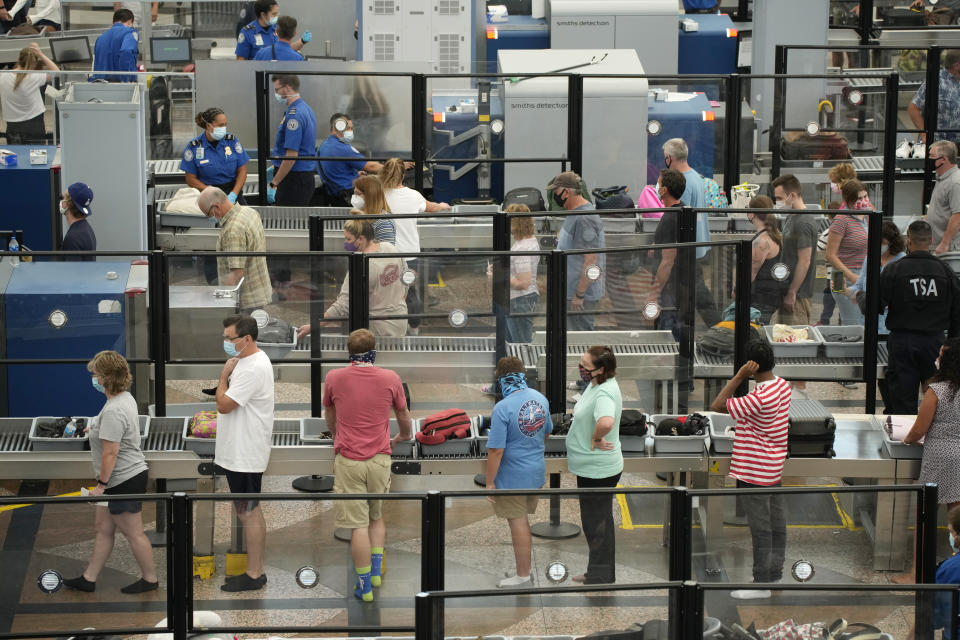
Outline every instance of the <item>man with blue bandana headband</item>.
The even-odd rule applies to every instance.
[[[487,490],[502,489],[539,489],[545,482],[544,438],[553,430],[548,401],[541,393],[527,387],[523,364],[517,357],[510,356],[499,359],[495,376],[504,399],[495,404],[487,443],[488,457],[486,468]],[[535,512],[538,498],[534,496],[499,496],[487,498],[493,502],[496,515],[507,519],[510,527],[517,573],[500,581],[497,587],[512,588],[530,584],[531,552],[532,542],[528,514]]]

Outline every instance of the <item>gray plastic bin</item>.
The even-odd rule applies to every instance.
[[[877,427],[883,434],[883,446],[890,458],[897,459],[921,459],[923,454],[923,444],[905,444],[901,441],[892,439],[886,428],[885,423],[887,416],[872,416],[872,420]]]
[[[816,328],[804,325],[790,325],[794,328],[806,328],[808,337],[813,341],[802,343],[782,343],[774,342],[772,333],[773,329],[772,325],[767,325],[763,327],[764,335],[771,346],[776,358],[816,358],[818,355],[819,347],[822,342],[821,336],[816,332]]]
[[[201,438],[190,436],[190,418],[184,419],[183,436],[184,449],[194,452],[202,456],[212,456],[215,454],[216,438]]]
[[[858,358],[863,356],[865,327],[861,325],[812,327],[812,331],[816,332],[824,347],[824,352],[827,358]],[[829,341],[827,336],[859,336],[860,340],[856,342],[845,342]]]
[[[449,439],[442,443],[434,445],[429,445],[418,441],[419,448],[421,456],[472,456],[475,442],[472,431],[473,423],[472,419],[467,438]],[[421,420],[417,420],[414,429],[415,433],[419,433],[421,426]]]
[[[277,343],[262,342],[258,341],[257,345],[259,349],[263,350],[272,362],[283,359],[296,347],[297,341],[297,327],[291,328],[291,339],[289,342]]]
[[[471,433],[476,443],[477,454],[480,456],[487,456],[487,447],[488,435],[481,435],[480,430],[480,423],[482,416],[477,415],[471,420]]]
[[[324,418],[310,417],[300,419],[300,440],[303,444],[333,446],[333,439],[329,437],[320,435],[328,431]]]
[[[716,453],[725,454],[732,454],[734,437],[725,433],[726,428],[735,425],[735,420],[726,414],[721,414],[709,413],[710,423],[710,438],[713,449]]]
[[[418,420],[413,420],[411,440],[398,442],[393,448],[392,452],[392,456],[397,457],[414,458],[417,444],[415,437],[418,427]],[[390,432],[391,438],[399,433],[399,425],[396,419],[390,419]]]
[[[730,224],[730,218],[726,216],[717,216],[709,215],[708,220],[709,228],[711,232],[727,232]]]
[[[36,435],[38,422],[51,421],[58,419],[60,417],[42,416],[37,416],[31,423],[29,435],[29,440],[34,451],[82,451],[88,448],[88,435],[83,435],[79,437],[65,438],[59,438],[41,437]],[[72,416],[74,419],[83,418],[89,423],[91,417],[79,416]]]
[[[708,433],[701,436],[663,436],[653,435],[654,441],[654,454],[657,455],[673,453],[704,453],[709,430],[708,428]],[[679,416],[667,414],[657,414],[651,416],[650,419],[656,426],[663,418],[679,417]],[[708,421],[712,422],[708,416]]]

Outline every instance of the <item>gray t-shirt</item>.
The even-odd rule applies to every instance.
[[[933,234],[932,248],[936,248],[942,239],[947,227],[951,215],[960,211],[960,171],[957,167],[953,167],[938,178],[931,196],[926,218],[931,227]],[[960,232],[952,239],[950,251],[960,251]]]
[[[108,400],[90,427],[89,440],[95,473],[95,477],[100,478],[101,462],[103,451],[103,440],[120,443],[117,459],[106,488],[112,488],[136,476],[148,468],[141,450],[137,406],[135,399],[129,392],[124,392]]]
[[[813,297],[813,286],[816,269],[816,253],[818,237],[818,225],[812,214],[787,214],[783,229],[782,261],[787,265],[791,272],[790,283],[793,282],[793,273],[796,268],[799,249],[811,248],[811,256],[810,263],[803,281],[797,292],[797,297],[809,299]]]
[[[572,215],[566,217],[559,233],[557,248],[561,250],[590,249],[602,249],[606,247],[603,222],[596,213],[581,215]],[[578,287],[585,260],[584,254],[574,254],[567,257],[567,301],[572,300]],[[597,263],[601,270],[601,277],[590,283],[585,292],[584,300],[595,301],[601,299],[604,294],[605,253],[597,253]],[[574,210],[595,210],[594,204],[588,202]]]

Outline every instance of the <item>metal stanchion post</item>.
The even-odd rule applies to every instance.
[[[538,537],[552,539],[561,539],[577,536],[580,532],[580,527],[572,523],[560,522],[560,495],[550,495],[549,500],[549,521],[537,523],[531,526],[531,534]],[[550,489],[560,488],[560,473],[550,473],[549,478]]]
[[[444,586],[445,523],[444,498],[440,492],[432,490],[427,492],[422,504],[422,529],[421,536],[423,548],[421,574],[421,589],[425,591],[443,590]]]

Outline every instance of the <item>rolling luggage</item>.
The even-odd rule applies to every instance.
[[[792,457],[824,457],[831,458],[836,455],[833,447],[835,438],[836,424],[832,414],[817,400],[801,398],[791,399],[789,415],[788,438],[788,454]]]
[[[546,211],[546,205],[541,190],[534,187],[519,187],[511,190],[504,195],[502,206],[504,209],[511,204],[525,205],[532,211]]]

